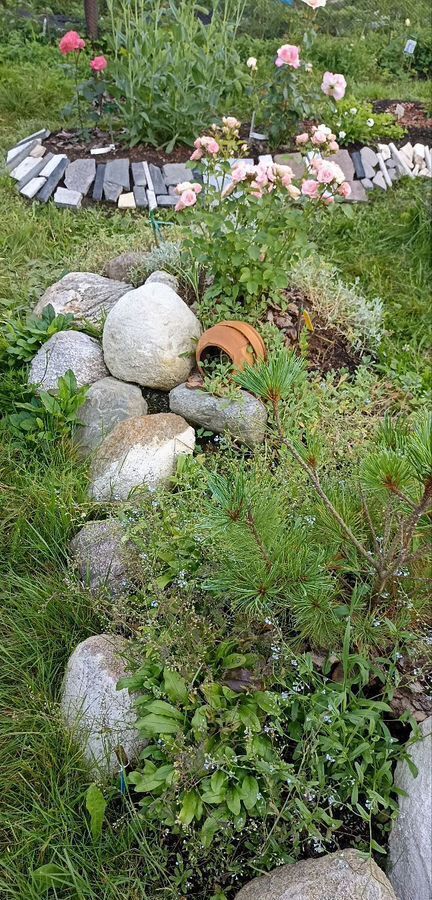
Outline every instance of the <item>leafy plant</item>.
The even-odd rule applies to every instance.
[[[245,867],[271,868],[273,864],[292,861],[308,847],[319,853],[342,842],[353,818],[361,825],[363,849],[386,852],[370,835],[372,817],[379,818],[378,831],[384,834],[398,808],[392,773],[395,759],[408,757],[408,753],[391,734],[384,720],[391,710],[388,704],[395,655],[371,668],[364,659],[349,653],[350,631],[347,624],[344,644],[342,681],[331,681],[329,664],[322,676],[314,671],[311,656],[287,656],[286,665],[275,663],[280,674],[269,673],[264,679],[257,677],[256,656],[239,648],[233,640],[223,640],[190,681],[155,658],[147,660],[136,674],[121,680],[118,687],[137,693],[138,731],[149,743],[142,753],[140,765],[128,778],[139,796],[145,822],[159,821],[175,835],[183,835],[186,849],[192,854],[196,835],[207,853],[221,855],[220,885]],[[364,689],[373,675],[380,685],[374,698],[368,698]],[[224,858],[223,849],[231,846],[231,859]]]
[[[116,2],[109,0],[108,5],[111,28],[109,43],[114,58],[110,69],[113,81],[111,88],[115,98],[119,117],[126,130],[129,143],[133,145],[142,141],[171,150],[178,142],[192,144],[197,129],[208,127],[221,110],[228,91],[241,90],[243,71],[234,42],[246,0],[218,0],[214,3],[210,21],[204,24],[199,15],[201,9],[197,3],[186,0],[175,2],[140,0],[133,4],[123,0]]]
[[[41,316],[30,315],[26,320],[19,319],[5,322],[5,335],[6,341],[4,352],[12,357],[19,364],[30,361],[40,347],[56,333],[72,328],[74,323],[74,316],[70,314],[57,314],[51,304],[43,309]]]
[[[38,395],[34,394],[28,402],[21,402],[16,404],[16,408],[22,411],[10,415],[8,420],[14,434],[27,442],[38,444],[57,441],[63,437],[69,437],[79,422],[78,416],[79,410],[85,401],[88,387],[78,387],[75,375],[72,370],[68,370],[64,376],[59,377],[57,391],[55,395],[42,390]]]
[[[398,140],[403,137],[406,130],[396,123],[394,116],[389,113],[378,113],[374,112],[372,104],[366,101],[359,101],[351,97],[340,101],[336,109],[326,113],[330,125],[335,132],[339,143],[345,145],[358,142],[373,143],[379,140]]]

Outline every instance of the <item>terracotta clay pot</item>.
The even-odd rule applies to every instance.
[[[222,351],[231,359],[234,371],[241,371],[246,364],[251,365],[258,359],[264,359],[266,355],[265,345],[260,335],[250,324],[241,321],[233,320],[219,323],[203,333],[197,345],[196,352],[197,367],[201,368],[206,349],[215,348]]]

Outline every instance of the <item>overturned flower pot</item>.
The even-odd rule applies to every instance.
[[[202,369],[206,355],[216,350],[225,353],[231,361],[234,371],[240,371],[247,365],[253,365],[255,361],[266,357],[266,349],[262,338],[253,326],[245,322],[234,320],[221,322],[204,332],[198,342],[196,349],[196,359],[198,367]]]

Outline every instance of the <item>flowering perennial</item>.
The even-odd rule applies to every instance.
[[[63,55],[67,55],[73,52],[81,51],[85,48],[86,44],[85,42],[76,31],[71,30],[62,37],[59,43],[59,50]]]
[[[296,137],[296,144],[301,152],[307,152],[311,150],[318,150],[324,153],[334,153],[339,150],[339,146],[336,140],[336,136],[329,127],[322,123],[317,126],[312,126],[309,133],[305,132]]]
[[[296,45],[285,44],[278,49],[275,64],[278,67],[282,67],[287,65],[297,70],[300,66],[300,50]]]
[[[328,72],[325,72],[322,80],[321,88],[324,94],[332,97],[337,101],[343,99],[346,90],[347,84],[345,77],[341,74],[336,74]]]
[[[105,56],[101,55],[94,58],[90,63],[91,69],[95,72],[101,72],[105,70],[108,66],[108,62]]]

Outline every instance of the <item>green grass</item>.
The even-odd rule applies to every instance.
[[[59,688],[67,659],[77,642],[105,627],[87,594],[80,591],[66,570],[66,547],[71,536],[91,512],[86,493],[87,476],[65,447],[54,448],[45,456],[13,448],[3,432],[0,442],[0,578],[2,679],[0,685],[0,898],[7,900],[38,900],[46,894],[31,879],[33,869],[54,862],[64,871],[64,883],[49,895],[62,900],[178,900],[182,890],[175,886],[176,873],[167,874],[167,861],[157,839],[143,827],[116,784],[103,787],[111,804],[100,844],[92,845],[84,797],[90,779],[82,760],[60,724],[58,709]],[[389,334],[380,362],[393,368],[396,376],[417,392],[424,374],[430,276],[426,211],[427,184],[402,184],[389,194],[374,196],[367,206],[355,208],[353,219],[329,227],[329,219],[314,237],[321,253],[336,264],[348,281],[359,277],[366,293],[383,297]],[[2,244],[0,260],[0,318],[32,309],[46,287],[71,269],[101,271],[104,263],[119,252],[148,246],[153,239],[146,216],[88,209],[78,214],[20,200],[8,175],[0,178],[0,202],[2,210]],[[0,150],[44,124],[57,129],[65,124],[61,111],[71,96],[71,84],[61,71],[57,48],[10,33],[0,49]],[[426,85],[407,78],[386,82],[373,76],[358,87],[357,96],[425,97]],[[22,374],[2,375],[0,404],[4,410],[21,389]]]

